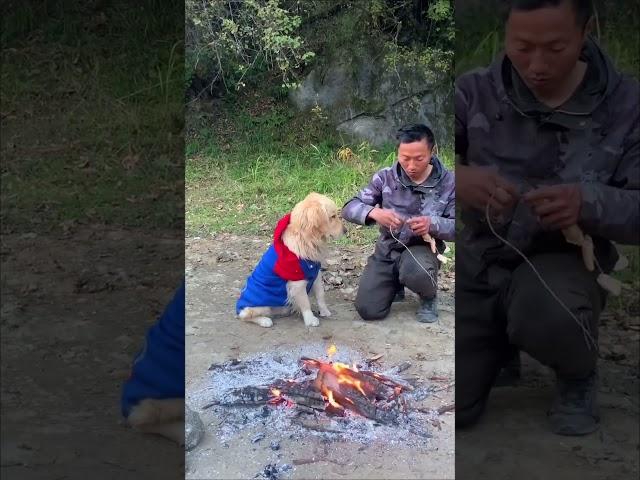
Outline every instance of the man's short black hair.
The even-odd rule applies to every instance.
[[[435,143],[435,138],[431,129],[423,124],[410,124],[404,126],[398,130],[396,137],[398,144],[418,142],[425,139],[430,149],[432,149]]]
[[[507,16],[512,10],[525,11],[531,11],[546,7],[557,7],[566,1],[570,1],[576,14],[576,20],[579,27],[584,29],[592,14],[592,0],[510,0],[507,12]]]

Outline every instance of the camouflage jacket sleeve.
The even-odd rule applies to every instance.
[[[430,235],[445,241],[455,241],[455,229],[456,225],[455,214],[455,175],[451,171],[444,180],[447,184],[444,190],[448,193],[442,196],[440,201],[447,203],[443,212],[440,216],[432,216],[429,231]]]
[[[622,155],[615,172],[609,184],[589,183],[582,185],[583,204],[580,214],[579,223],[587,233],[598,235],[613,241],[625,244],[640,244],[640,124],[637,119],[624,143]]]
[[[374,221],[367,218],[368,214],[375,206],[380,204],[382,200],[383,181],[378,171],[372,178],[371,182],[349,201],[345,205],[342,210],[342,217],[347,221],[361,225],[372,225]]]

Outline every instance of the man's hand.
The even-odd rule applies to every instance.
[[[498,215],[512,207],[516,202],[519,196],[517,188],[501,176],[492,168],[457,165],[455,173],[456,177],[456,196],[462,203],[479,210],[484,210],[489,202],[491,215]]]
[[[538,217],[541,224],[545,227],[551,230],[565,229],[578,223],[579,216],[582,203],[582,193],[579,185],[575,184],[562,184],[560,185],[546,186],[538,188],[524,195],[525,202],[531,206]]]
[[[427,216],[420,216],[418,217],[414,217],[407,220],[407,223],[415,235],[422,237],[428,233],[431,222],[431,218]]]
[[[398,230],[402,226],[403,222],[402,220],[394,210],[375,207],[374,209],[369,212],[368,217],[372,219],[378,223],[378,224],[390,229]]]

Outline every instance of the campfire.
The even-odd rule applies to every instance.
[[[273,405],[299,409],[305,412],[318,412],[322,411],[331,416],[345,416],[349,412],[387,425],[397,423],[402,415],[406,415],[408,408],[404,393],[414,389],[409,383],[399,381],[369,370],[359,368],[355,363],[351,365],[331,360],[337,349],[332,344],[327,351],[328,361],[306,357],[300,357],[300,370],[298,379],[278,380],[269,385],[243,387],[230,392],[234,399],[227,402],[215,402],[205,406],[220,405],[242,405],[246,406]]]
[[[211,376],[205,387],[194,393],[190,399],[202,411],[213,408],[217,415],[216,433],[222,439],[229,439],[241,430],[254,428],[272,430],[276,435],[302,438],[306,435],[325,435],[368,444],[380,440],[386,445],[399,443],[419,447],[431,436],[431,425],[440,431],[442,421],[439,417],[454,409],[454,403],[432,404],[441,400],[439,392],[450,392],[455,383],[446,376],[422,376],[404,372],[413,366],[408,360],[385,369],[382,359],[384,354],[370,352],[368,356],[348,347],[341,348],[339,353],[335,346],[315,344],[276,351],[259,353],[249,358],[228,360],[222,363],[213,363],[209,368]],[[251,441],[260,441],[265,432]]]

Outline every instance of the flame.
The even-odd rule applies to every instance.
[[[356,371],[354,372],[359,372],[359,371],[355,362],[354,362],[352,368],[352,370]]]
[[[329,404],[336,408],[345,409],[341,405],[334,400],[333,393],[330,389],[327,389],[326,395],[328,400]]]
[[[359,380],[355,380],[345,375],[341,374],[338,377],[338,383],[343,383],[354,386],[358,391],[360,391],[366,398],[366,394],[362,387],[362,382]]]
[[[281,393],[282,392],[278,389],[272,388],[270,393],[276,397],[280,397]]]
[[[335,344],[333,344],[329,346],[327,350],[327,354],[329,359],[330,360],[337,351],[337,346],[336,348]]]

